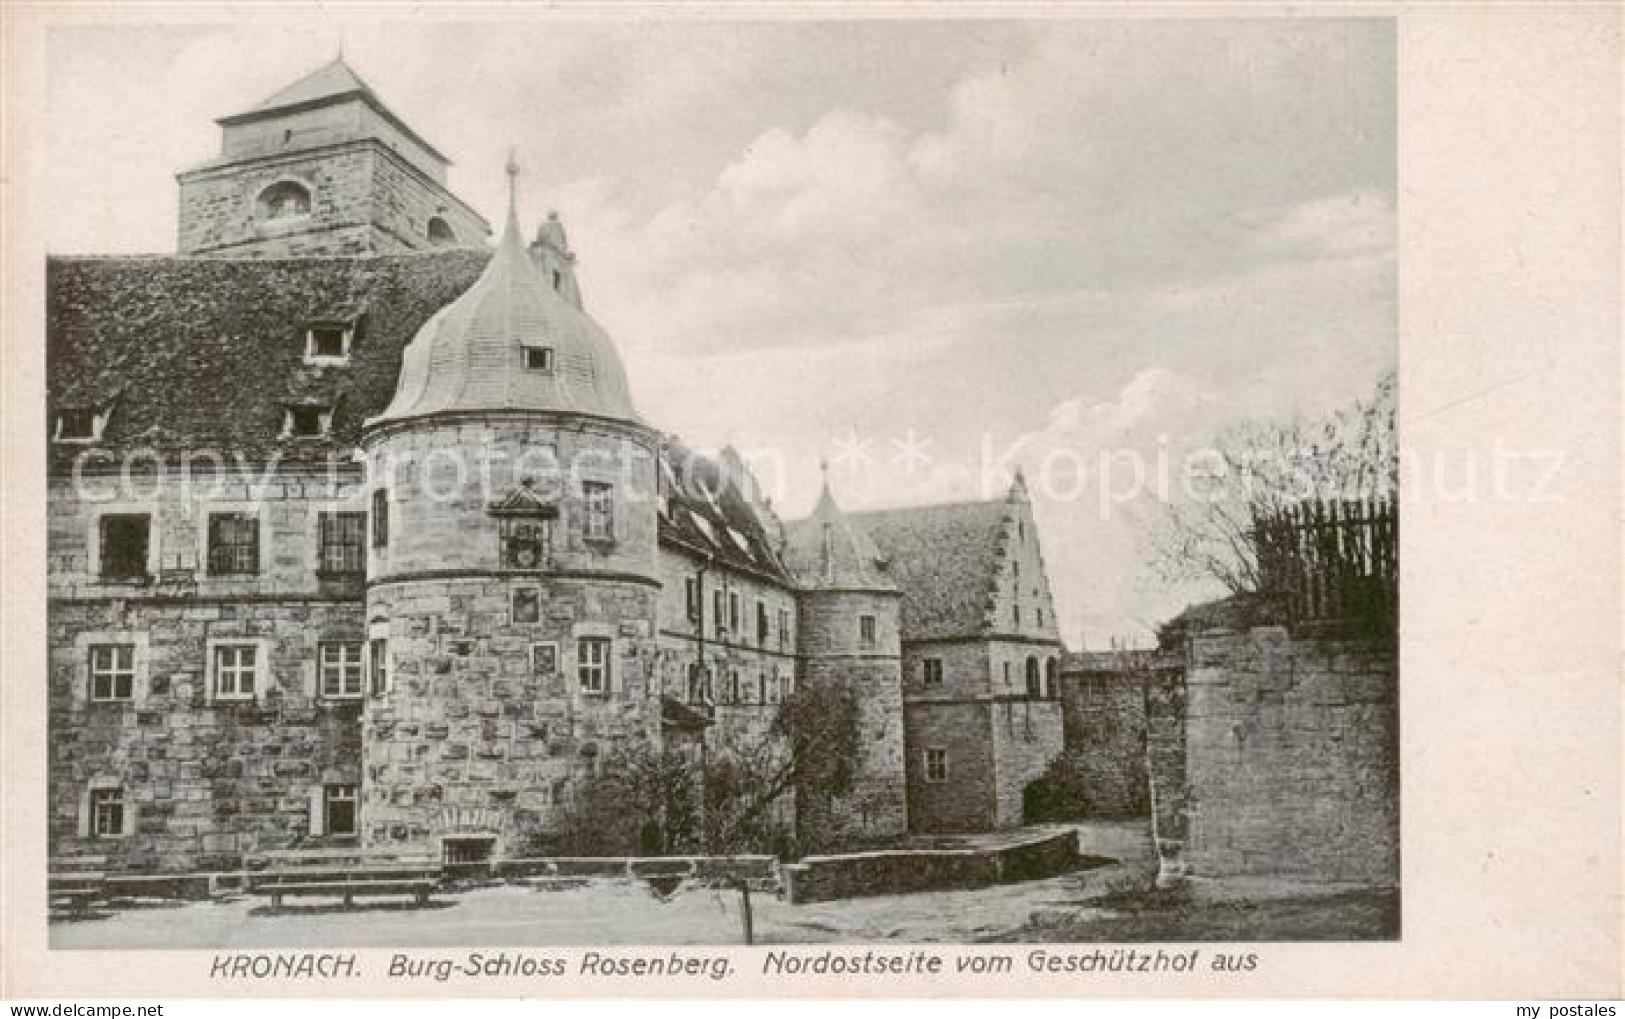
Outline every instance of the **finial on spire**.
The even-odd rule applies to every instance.
[[[823,487],[827,490],[829,486],[829,476],[830,462],[828,456],[827,455],[820,457],[820,468]]]

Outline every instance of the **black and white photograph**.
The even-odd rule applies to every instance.
[[[590,976],[731,980],[743,946],[761,976],[904,973],[918,946],[1021,948],[972,964],[1054,975],[1248,975],[1269,945],[1406,946],[1418,893],[1435,918],[1441,884],[1414,878],[1414,840],[1492,874],[1498,849],[1409,804],[1474,779],[1462,751],[1401,748],[1440,712],[1492,712],[1498,679],[1484,675],[1485,704],[1445,699],[1432,626],[1449,570],[1411,564],[1413,497],[1432,529],[1451,501],[1529,505],[1584,461],[1531,443],[1469,479],[1433,449],[1459,406],[1480,414],[1566,356],[1534,343],[1518,364],[1459,355],[1462,391],[1410,398],[1411,328],[1456,343],[1444,318],[1402,317],[1402,150],[1402,20],[1378,13],[1211,12],[875,17],[416,16],[405,6],[353,17],[289,6],[286,17],[63,18],[41,32],[29,194],[43,255],[22,267],[39,281],[35,425],[6,439],[40,465],[39,586],[7,594],[39,615],[39,785],[26,825],[40,846],[36,935],[53,956],[200,952],[196,980],[385,979],[419,992],[481,976],[521,977]],[[1497,620],[1463,597],[1457,621]]]

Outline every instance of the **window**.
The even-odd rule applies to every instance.
[[[554,369],[554,350],[549,347],[528,347],[523,347],[523,365],[526,370],[551,373]]]
[[[1044,612],[1042,608],[1039,608],[1035,610],[1036,612],[1036,624],[1040,627],[1044,627]]]
[[[1040,666],[1036,657],[1029,657],[1026,662],[1025,675],[1026,693],[1029,698],[1037,698],[1041,696]]]
[[[756,604],[757,612],[757,641],[760,646],[765,647],[769,636],[769,619],[767,607],[764,601],[758,600]]]
[[[790,621],[790,613],[788,609],[782,608],[779,611],[779,645],[781,650],[788,649],[791,628]]]
[[[1012,606],[1013,624],[1018,627],[1021,625],[1021,609],[1019,603]]]
[[[585,536],[590,539],[609,539],[612,535],[613,490],[610,484],[598,482],[586,482],[583,487],[586,507]]]
[[[317,438],[325,436],[328,432],[331,420],[331,408],[319,405],[299,405],[286,408],[284,424],[284,437],[302,438]]]
[[[699,581],[698,577],[687,577],[685,581],[685,605],[687,618],[692,622],[698,622],[700,618],[701,600]]]
[[[1002,663],[1003,681],[1005,687],[1008,688],[1012,685],[1011,666],[1010,662],[1007,661]]]
[[[325,698],[359,698],[363,692],[363,647],[360,641],[321,642],[318,647],[320,694]]]
[[[697,663],[690,663],[686,670],[686,684],[687,702],[691,704],[701,703],[704,697],[704,671],[701,665]]]
[[[378,489],[373,492],[372,499],[372,544],[375,549],[381,549],[387,547],[389,536],[389,506],[388,493],[386,489]]]
[[[551,678],[558,674],[558,645],[550,642],[538,642],[531,645],[532,665],[532,673],[537,678]]]
[[[1058,663],[1055,658],[1051,658],[1046,661],[1045,670],[1045,697],[1052,699],[1058,697]]]
[[[309,215],[311,210],[311,197],[309,189],[295,181],[279,181],[261,191],[256,202],[257,214],[260,219],[270,221],[281,221]]]
[[[322,364],[342,363],[348,361],[354,329],[346,323],[316,323],[305,327],[305,359],[307,363]]]
[[[580,638],[578,645],[578,674],[580,687],[584,692],[597,694],[608,693],[610,686],[610,640],[606,638]]]
[[[762,704],[767,704],[767,678],[765,672],[759,672],[757,686],[757,703]]]
[[[254,697],[257,679],[259,647],[255,644],[220,644],[214,648],[214,697],[218,700],[250,700]]]
[[[369,687],[371,695],[375,697],[383,696],[389,690],[387,642],[384,638],[374,638],[369,643]]]
[[[737,669],[730,670],[729,681],[729,690],[728,699],[729,703],[739,703],[741,699],[741,685],[740,674]]]
[[[924,658],[922,662],[922,675],[924,686],[941,686],[943,678],[943,664],[941,658]]]
[[[924,755],[925,781],[929,783],[944,783],[948,777],[948,764],[946,748],[925,748]]]
[[[720,590],[713,592],[713,606],[714,628],[715,632],[719,637],[725,635],[727,630],[725,611],[725,594]]]
[[[208,573],[213,576],[248,575],[257,573],[259,568],[259,524],[256,515],[240,513],[210,514],[208,526]]]
[[[877,642],[876,629],[876,617],[872,615],[859,615],[859,644],[861,648],[868,649],[874,648]]]
[[[139,580],[148,577],[148,559],[150,516],[146,514],[110,514],[100,518],[100,573],[104,580]]]
[[[355,835],[357,828],[357,787],[351,784],[329,785],[324,787],[324,808],[325,830],[329,835]]]
[[[729,622],[729,629],[735,633],[740,631],[740,596],[736,593],[730,593],[728,598]]]
[[[99,437],[99,417],[93,409],[83,408],[65,409],[58,414],[54,438],[60,441],[89,441]]]
[[[124,796],[122,788],[99,788],[91,790],[91,803],[92,834],[97,838],[116,837],[124,834]]]
[[[511,601],[511,619],[514,624],[533,624],[540,621],[540,589],[533,587],[514,588]]]
[[[430,242],[437,246],[449,246],[455,244],[457,240],[455,232],[449,224],[443,218],[436,216],[428,220],[426,233]]]
[[[320,544],[318,571],[326,574],[361,574],[365,572],[366,560],[365,542],[366,514],[354,512],[324,513],[319,515]]]
[[[508,517],[501,520],[500,527],[502,564],[505,568],[520,569],[537,569],[546,565],[552,555],[552,519],[543,517]]]
[[[133,697],[134,669],[134,645],[124,644],[106,644],[90,646],[90,699],[97,702],[128,701]]]

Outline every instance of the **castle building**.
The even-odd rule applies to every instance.
[[[47,264],[50,833],[53,853],[91,849],[129,871],[229,868],[259,849],[356,844],[475,860],[546,852],[596,780],[636,746],[677,751],[701,769],[708,755],[782,749],[781,707],[800,690],[841,689],[857,703],[852,783],[837,794],[799,788],[774,809],[802,847],[871,843],[913,832],[984,830],[1021,824],[1023,790],[1061,749],[1054,679],[1060,644],[1031,512],[1020,480],[1002,500],[864,514],[843,513],[827,485],[808,519],[781,521],[736,452],[704,456],[640,417],[615,343],[586,312],[567,235],[554,216],[525,244],[513,199],[494,249],[484,220],[446,188],[447,161],[339,60],[222,124],[221,156],[182,175],[178,256],[52,257]]]

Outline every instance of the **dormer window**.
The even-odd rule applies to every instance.
[[[552,347],[524,347],[523,352],[523,363],[526,370],[550,373],[554,371],[554,352]]]
[[[307,326],[304,332],[305,340],[304,360],[306,364],[321,365],[339,365],[348,364],[354,331],[353,326],[347,323],[316,323]]]
[[[283,433],[283,438],[320,438],[329,435],[333,409],[329,406],[306,404],[287,406],[285,410]]]
[[[69,442],[92,442],[100,439],[107,416],[91,408],[66,408],[57,414],[53,435],[54,441]]]

